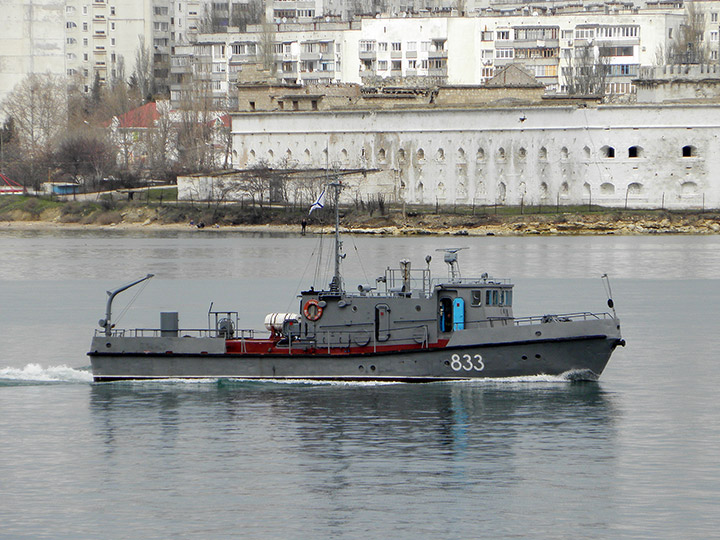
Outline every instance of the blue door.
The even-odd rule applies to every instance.
[[[455,298],[453,304],[453,330],[464,330],[464,300],[461,298]]]

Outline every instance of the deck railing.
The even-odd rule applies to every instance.
[[[220,330],[214,328],[208,329],[179,329],[175,331],[162,330],[157,328],[136,328],[132,329],[113,329],[111,333],[111,337],[129,337],[133,338],[148,337],[164,337],[213,338],[226,338],[225,334]],[[238,339],[252,339],[255,335],[255,330],[251,329],[236,329],[233,333],[232,337]],[[95,336],[104,335],[106,331],[95,329]]]

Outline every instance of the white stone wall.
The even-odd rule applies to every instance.
[[[720,208],[720,105],[679,106],[604,106],[596,109],[584,108],[537,107],[500,109],[309,112],[238,114],[233,115],[233,167],[249,168],[261,161],[276,166],[356,168],[377,168],[388,172],[395,185],[384,194],[409,203],[435,204],[518,205],[593,204],[620,207],[647,208]]]

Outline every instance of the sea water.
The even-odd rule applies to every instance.
[[[298,310],[297,292],[310,285],[326,286],[332,267],[328,238],[190,230],[180,232],[98,231],[21,232],[1,230],[0,241],[0,538],[459,538],[708,538],[720,536],[720,435],[718,306],[720,302],[720,237],[679,236],[505,238],[501,237],[344,238],[346,288],[375,281],[385,267],[406,258],[422,269],[428,254],[435,277],[446,273],[438,247],[469,247],[460,253],[460,272],[514,278],[516,316],[608,309],[601,275],[607,272],[628,347],[617,349],[599,383],[577,383],[554,377],[418,385],[216,381],[92,384],[86,354],[97,320],[104,316],[106,291],[150,273],[156,274],[136,299],[132,289],[118,296],[113,315],[119,326],[157,327],[160,311],[179,311],[182,327],[205,327],[209,308],[241,312],[241,326],[260,328],[266,312]]]

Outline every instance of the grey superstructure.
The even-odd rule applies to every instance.
[[[95,381],[164,378],[225,378],[425,381],[566,374],[575,379],[597,379],[617,346],[624,345],[618,319],[614,313],[578,313],[515,318],[512,311],[513,285],[506,280],[492,279],[486,274],[476,278],[461,277],[457,261],[457,249],[442,250],[449,270],[447,279],[432,279],[428,268],[412,269],[409,261],[402,261],[399,269],[388,269],[374,286],[360,285],[354,294],[345,290],[340,272],[340,243],[336,225],[335,275],[327,290],[305,290],[300,295],[299,314],[271,313],[264,319],[269,335],[258,337],[254,331],[238,329],[236,312],[209,312],[207,330],[179,330],[175,313],[163,313],[160,329],[115,330],[111,322],[111,306],[114,295],[152,276],[144,278],[110,293],[106,316],[100,323],[103,329],[94,336],[89,354]]]

